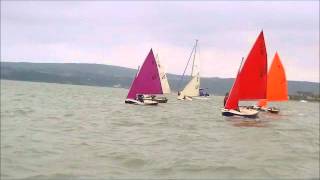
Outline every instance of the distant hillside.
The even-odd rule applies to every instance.
[[[42,82],[85,85],[96,86],[118,87],[129,88],[132,80],[136,73],[135,69],[126,68],[117,66],[94,64],[59,63],[25,63],[5,62],[1,62],[1,79],[14,80]],[[222,95],[229,90],[232,85],[234,78],[201,78],[201,87],[208,88],[208,91],[217,95]],[[296,94],[300,91],[306,92],[310,92],[314,94],[319,94],[319,83],[299,81],[288,81],[289,94]],[[179,83],[181,76],[172,74],[168,74],[168,78],[171,88],[176,92],[179,88],[179,84],[182,87],[190,77],[186,77],[184,81]]]

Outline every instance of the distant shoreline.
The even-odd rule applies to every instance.
[[[136,69],[128,67],[115,65],[102,64],[94,63],[60,63],[48,62],[44,63],[40,62],[34,62],[18,61],[14,61],[12,62],[8,61],[4,61],[0,60],[0,63],[11,63],[28,64],[34,64],[53,65],[57,64],[62,65],[86,65],[91,66],[89,65],[100,66],[109,66],[119,68],[129,69],[135,71],[136,71]],[[208,76],[201,76],[201,78],[205,78],[203,79],[209,78],[226,79],[234,79],[234,77],[226,77]],[[302,82],[315,83],[319,83],[320,85],[320,80],[319,82],[303,80],[287,80],[289,81]],[[173,75],[176,76],[180,76],[180,75],[167,72],[167,74]]]
[[[26,81],[37,82],[42,82],[62,84],[82,85],[103,87],[130,88],[132,81],[136,74],[137,70],[118,66],[94,64],[68,63],[27,63],[5,62],[1,62],[1,79]],[[229,91],[233,84],[234,78],[221,78],[213,77],[215,78],[201,77],[201,88],[205,89],[210,94],[218,95],[222,96]],[[305,94],[312,97],[319,95],[319,83],[300,81],[288,81],[288,94],[293,95]],[[167,74],[168,79],[171,91],[176,92],[180,91],[183,86],[187,83],[191,76],[182,76],[174,74]]]

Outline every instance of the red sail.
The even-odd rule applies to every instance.
[[[226,109],[238,109],[238,100],[245,100],[264,99],[266,98],[267,80],[267,56],[264,38],[262,30],[249,54],[240,71],[237,76],[236,80],[235,80],[228,99],[225,106]]]
[[[237,77],[235,80],[231,90],[229,94],[229,96],[227,100],[225,105],[225,109],[238,109],[239,95],[239,89],[240,85],[239,80],[239,73]]]
[[[244,64],[241,70],[240,86],[239,93],[239,99],[242,100],[266,99],[267,79],[267,55],[265,43],[264,38],[263,31],[261,31]]]

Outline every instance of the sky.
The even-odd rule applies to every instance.
[[[261,30],[264,32],[268,57],[269,66],[277,50],[284,66],[288,80],[293,80],[319,82],[319,1],[169,1],[51,1],[1,1],[1,61],[19,62],[92,63],[112,65],[135,68],[142,64],[150,49],[159,56],[161,62],[168,73],[182,74],[196,39],[199,39],[200,76],[228,78],[235,77],[242,58],[247,56],[253,44]],[[191,71],[189,67],[187,74]]]

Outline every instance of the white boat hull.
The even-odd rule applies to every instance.
[[[209,100],[211,98],[204,96],[196,96],[198,97],[193,97],[194,99],[203,100]]]
[[[256,118],[258,115],[259,111],[252,109],[245,108],[243,107],[239,107],[239,111],[231,109],[227,109],[223,108],[221,111],[223,116],[239,116],[251,118]]]
[[[266,108],[266,107],[253,106],[249,106],[245,108],[249,109],[247,108],[252,109],[264,112],[268,112],[276,114],[278,114],[280,111],[281,110],[275,107],[270,107]]]
[[[142,99],[147,100],[155,101],[159,103],[167,103],[168,99],[166,97],[160,96],[159,97],[157,96],[144,95],[144,98]]]
[[[186,96],[178,96],[177,99],[180,100],[187,100],[192,101],[192,97]]]
[[[142,105],[158,105],[158,102],[150,100],[144,100],[143,102],[132,99],[126,99],[125,102],[127,104]]]

